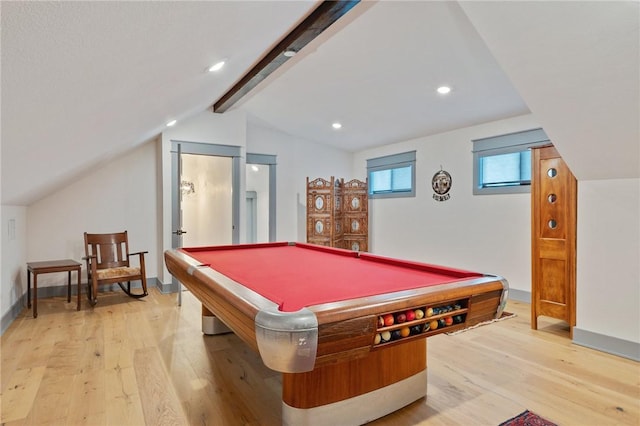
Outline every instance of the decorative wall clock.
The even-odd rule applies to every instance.
[[[450,174],[446,171],[441,169],[436,173],[435,173],[432,179],[432,187],[435,193],[433,195],[434,200],[439,201],[445,201],[451,198],[449,192],[451,188],[452,184],[452,179]]]

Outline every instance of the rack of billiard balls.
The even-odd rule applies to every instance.
[[[455,303],[433,307],[425,307],[415,308],[384,314],[378,316],[377,332],[374,338],[374,345],[382,344],[425,333],[464,323],[466,315],[467,309],[463,307],[461,303]]]

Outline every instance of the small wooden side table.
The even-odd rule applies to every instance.
[[[68,272],[68,296],[67,301],[71,302],[71,271],[77,271],[78,288],[77,310],[81,310],[81,263],[68,259],[63,260],[57,260],[37,262],[31,262],[27,263],[28,301],[28,308],[31,308],[31,273],[33,273],[34,279],[33,312],[33,317],[37,319],[37,282],[38,274],[61,272]]]

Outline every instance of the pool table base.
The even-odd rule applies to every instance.
[[[222,321],[218,318],[212,313],[203,305],[202,308],[202,333],[206,335],[214,335],[228,333],[233,331]]]
[[[283,425],[322,426],[331,424],[350,425],[361,425],[379,418],[398,410],[426,396],[427,384],[427,368],[412,376],[400,381],[376,390],[344,400],[321,406],[305,409],[292,407],[283,402],[282,407],[282,413]]]
[[[297,373],[283,373],[283,424],[294,425],[325,425],[329,424],[358,425],[368,422],[397,410],[425,396],[427,388],[427,342],[423,339],[419,339],[374,350],[365,356],[320,366],[309,372]]]

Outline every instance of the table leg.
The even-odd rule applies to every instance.
[[[79,311],[81,308],[81,270],[80,267],[77,271],[77,279],[78,283],[77,296],[77,310]]]
[[[37,319],[37,278],[38,274],[34,272],[33,291],[33,317]]]
[[[67,302],[70,303],[71,299],[71,271],[68,271],[68,293]]]
[[[29,269],[28,268],[27,275],[28,288],[27,297],[27,306],[29,310],[31,307],[31,273]]]

